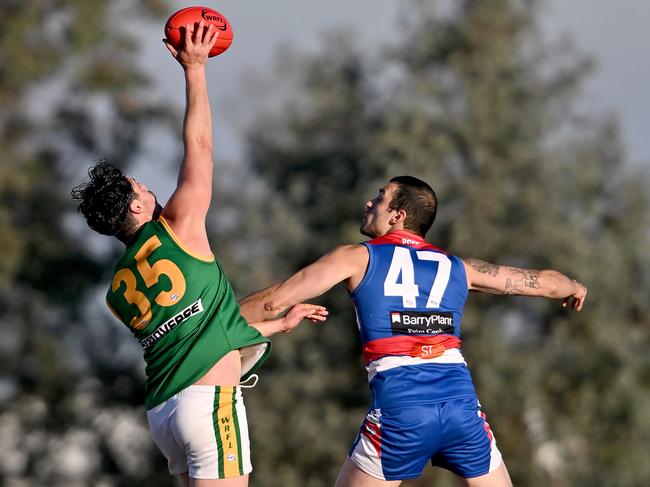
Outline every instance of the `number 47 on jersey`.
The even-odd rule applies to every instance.
[[[405,247],[395,247],[391,263],[384,282],[384,292],[385,296],[401,297],[404,308],[417,308],[417,298],[420,294],[415,274],[414,265],[411,252]],[[431,288],[428,294],[426,308],[438,308],[448,284],[452,267],[450,259],[442,253],[424,250],[415,252],[417,259],[421,261],[438,262],[438,268]]]

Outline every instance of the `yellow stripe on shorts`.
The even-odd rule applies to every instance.
[[[218,449],[219,459],[220,478],[228,478],[243,475],[241,459],[240,458],[239,430],[235,408],[235,387],[216,387],[215,396],[214,426]]]

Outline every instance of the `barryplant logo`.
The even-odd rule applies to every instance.
[[[423,335],[454,334],[453,312],[421,312],[391,311],[390,316],[391,328],[393,335],[400,335],[404,334],[411,335]]]

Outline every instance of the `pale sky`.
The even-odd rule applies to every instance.
[[[302,49],[310,50],[318,47],[321,33],[338,25],[352,26],[365,46],[384,42],[391,34],[400,0],[330,0],[325,3],[296,0],[253,1],[239,0],[221,0],[202,3],[219,11],[228,17],[234,29],[234,42],[228,52],[210,61],[208,69],[211,96],[215,107],[215,144],[223,157],[237,157],[241,143],[236,125],[223,118],[223,107],[244,106],[246,79],[271,73],[276,53],[283,43],[289,43]],[[650,2],[639,0],[548,0],[541,12],[542,25],[548,36],[554,38],[564,35],[572,38],[578,50],[592,56],[596,62],[596,69],[587,83],[583,101],[596,113],[618,113],[629,162],[650,165],[650,139],[645,133],[650,104],[645,94],[650,84],[650,62],[646,59],[650,48],[650,30],[646,25],[650,15]],[[162,24],[158,32],[147,33],[145,69],[160,73],[161,89],[171,97],[177,97],[179,104],[183,102],[183,82],[181,73],[162,45]],[[172,11],[192,4],[182,0],[171,0]]]
[[[570,34],[581,50],[591,55],[596,60],[596,69],[587,85],[587,100],[600,110],[617,112],[620,120],[629,162],[650,166],[650,138],[647,133],[650,114],[650,99],[647,93],[650,86],[650,30],[647,23],[650,18],[650,2],[642,0],[551,0],[544,12],[544,21],[549,34]]]

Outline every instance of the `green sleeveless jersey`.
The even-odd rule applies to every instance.
[[[115,266],[113,278],[106,299],[109,308],[132,332],[143,347],[146,366],[146,408],[151,409],[198,380],[220,359],[230,351],[239,350],[242,356],[242,379],[246,378],[255,371],[270,352],[270,341],[247,323],[241,314],[232,289],[221,267],[213,256],[205,257],[195,255],[184,248],[164,219],[160,219],[144,224],[136,240],[126,248],[125,253]]]

